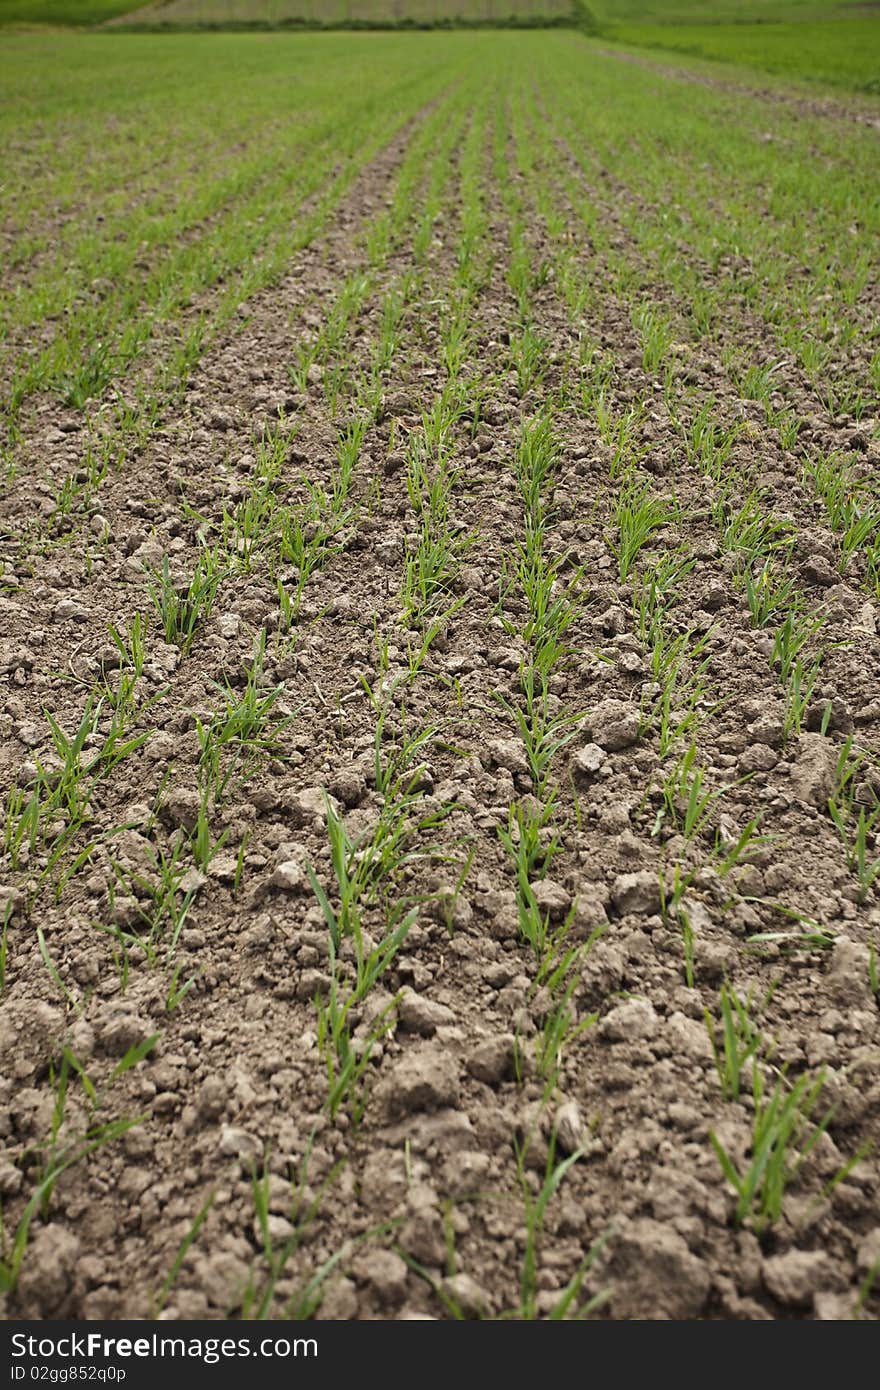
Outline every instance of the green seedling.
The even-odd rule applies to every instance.
[[[618,562],[620,582],[625,582],[629,576],[639,552],[654,532],[662,528],[675,518],[678,510],[665,499],[650,496],[650,486],[646,480],[639,481],[632,473],[622,488],[614,505],[614,518],[618,535],[617,543],[610,542],[610,547]]]
[[[180,587],[172,580],[167,557],[163,562],[162,571],[154,571],[155,581],[151,589],[151,596],[157,611],[166,644],[178,646],[184,655],[189,652],[199,627],[205,623],[213,607],[220,584],[229,571],[221,568],[217,552],[203,548],[200,552],[192,578],[185,587]]]
[[[251,1188],[255,1219],[262,1249],[259,1260],[255,1262],[241,1297],[239,1317],[244,1320],[264,1320],[273,1318],[276,1295],[291,1260],[300,1250],[307,1239],[328,1192],[345,1166],[343,1159],[334,1164],[314,1194],[308,1182],[308,1173],[314,1142],[314,1131],[309,1139],[297,1172],[291,1179],[291,1198],[289,1222],[294,1231],[279,1244],[272,1236],[270,1170],[265,1165],[261,1174],[253,1173]],[[333,1271],[351,1252],[352,1245],[345,1244],[321,1264],[316,1271],[285,1300],[281,1308],[281,1317],[305,1321],[314,1316],[322,1302],[324,1284]]]
[[[642,364],[646,373],[655,374],[659,369],[673,340],[673,334],[669,322],[664,315],[649,305],[643,305],[633,314],[633,322],[641,338],[642,350]]]
[[[182,836],[175,839],[170,854],[160,847],[148,851],[149,871],[145,873],[129,873],[111,858],[111,863],[118,882],[129,896],[135,896],[138,902],[139,925],[129,936],[116,930],[103,928],[119,940],[142,947],[151,966],[157,963],[157,948],[160,941],[166,941],[168,958],[172,959],[196,892],[194,888],[183,893],[181,886],[185,871],[182,860],[187,840]],[[109,892],[111,904],[115,901],[115,888],[111,885]]]
[[[583,947],[573,947],[559,954],[557,941],[564,941],[565,931],[557,933],[557,939],[551,942],[539,969],[537,983],[545,988],[553,1001],[536,1036],[535,1045],[535,1062],[538,1073],[545,1081],[545,1099],[554,1091],[560,1078],[565,1051],[598,1020],[599,1015],[593,1012],[579,1019],[573,997],[580,983],[579,969],[594,942],[602,932],[600,928],[593,932],[588,942]]]
[[[4,811],[3,838],[3,851],[14,871],[26,867],[39,841],[42,804],[39,792],[12,786],[7,793]]]
[[[337,465],[332,482],[331,509],[335,517],[339,516],[346,508],[352,485],[352,481],[368,426],[365,420],[359,419],[352,422],[339,434],[337,446]]]
[[[597,402],[606,403],[610,398],[614,382],[615,366],[614,359],[609,355],[604,355],[588,340],[582,339],[579,348],[580,364],[580,398],[585,413],[592,416],[596,410]]]
[[[801,422],[794,413],[786,410],[781,410],[773,416],[772,421],[778,432],[780,444],[783,450],[790,451],[795,448],[801,427]]]
[[[744,1076],[749,1075],[756,1059],[763,1046],[763,1038],[759,1028],[753,1023],[747,1008],[733,989],[723,984],[720,994],[721,1027],[720,1036],[708,1009],[704,1009],[704,1016],[723,1096],[728,1101],[739,1101]]]
[[[115,684],[111,684],[106,675],[103,683],[102,696],[117,709],[130,710],[134,707],[136,689],[143,673],[147,652],[148,620],[138,611],[131,619],[127,632],[121,632],[112,624],[108,626],[109,635],[118,655],[118,672]]]
[[[824,653],[820,652],[809,664],[805,664],[799,655],[796,659],[785,684],[785,709],[783,731],[786,741],[792,734],[799,735],[802,730],[823,660]]]
[[[183,965],[179,963],[173,967],[166,994],[165,1006],[166,1012],[171,1013],[180,1005],[196,984],[197,976],[193,975],[189,977],[181,983],[181,976],[183,972]]]
[[[509,809],[508,828],[498,826],[498,835],[516,870],[519,923],[523,937],[532,947],[539,961],[544,959],[549,930],[549,916],[541,912],[533,886],[534,881],[545,877],[551,862],[559,847],[558,835],[552,827],[553,797],[543,804],[529,800],[514,803]]]
[[[279,508],[279,527],[278,554],[282,563],[292,565],[296,571],[296,586],[291,599],[279,583],[279,593],[286,631],[299,613],[304,590],[312,574],[326,565],[333,556],[341,553],[342,547],[333,540],[348,519],[348,512],[333,513],[333,504],[317,486],[312,486],[307,502],[297,507]]]
[[[401,591],[404,621],[408,624],[422,624],[439,607],[448,605],[460,566],[461,556],[468,542],[462,537],[453,535],[446,525],[437,526],[429,515],[424,515],[415,551],[407,557]]]
[[[757,365],[750,365],[742,374],[739,384],[742,397],[747,400],[761,401],[767,405],[773,388],[775,375],[783,365],[780,361],[764,367]]]
[[[603,398],[598,398],[595,407],[595,414],[600,436],[611,452],[609,475],[613,482],[627,476],[634,476],[634,471],[649,452],[649,445],[638,445],[637,441],[642,421],[642,409],[634,406],[615,418]]]
[[[32,853],[41,826],[53,848],[44,876],[54,867],[72,837],[90,815],[90,804],[97,785],[119,763],[142,747],[149,737],[149,732],[130,738],[125,737],[125,711],[112,710],[106,732],[100,732],[104,719],[104,700],[92,694],[88,697],[79,725],[72,736],[68,735],[50,711],[44,710],[54,747],[54,764],[48,765],[36,758],[37,774],[36,790],[25,803],[15,791],[7,802],[6,837],[15,856],[20,860],[23,852]]]
[[[518,335],[511,337],[510,348],[510,362],[516,374],[517,388],[520,396],[524,395],[543,379],[546,369],[545,364],[549,346],[548,340],[534,330],[530,324],[525,324]]]
[[[581,586],[583,572],[580,568],[565,585],[559,578],[559,561],[548,561],[543,552],[543,530],[528,533],[526,546],[518,545],[515,578],[526,602],[528,617],[522,628],[522,637],[532,648],[532,661],[536,674],[546,676],[570,655],[565,636],[583,611],[585,601]]]
[[[109,1121],[100,1120],[99,1113],[107,1101],[107,1093],[114,1083],[146,1057],[153,1049],[158,1039],[157,1033],[130,1048],[115,1066],[105,1086],[98,1091],[82,1064],[68,1048],[63,1048],[59,1066],[50,1063],[50,1076],[54,1097],[50,1133],[37,1150],[38,1172],[36,1185],[10,1238],[0,1219],[0,1292],[15,1295],[26,1256],[31,1226],[36,1217],[47,1219],[56,1185],[65,1172],[83,1162],[142,1122],[145,1117],[121,1118]],[[68,1138],[62,1137],[70,1082],[74,1076],[80,1081],[87,1118],[85,1130]]]
[[[153,1320],[159,1319],[169,1296],[188,1254],[208,1216],[217,1196],[213,1191],[198,1212],[193,1222],[180,1244],[168,1273],[160,1288],[151,1300],[151,1316]]]
[[[736,429],[723,430],[713,419],[714,399],[710,396],[697,412],[689,427],[683,432],[688,462],[716,482],[720,483],[736,438]]]
[[[766,559],[755,575],[748,566],[744,571],[743,577],[753,626],[760,627],[766,626],[774,615],[781,612],[790,615],[796,612],[799,605],[796,587],[793,580],[777,577],[770,561]]]
[[[191,850],[195,864],[201,871],[206,872],[212,861],[227,839],[229,831],[225,829],[217,839],[213,838],[207,804],[207,797],[203,794],[194,831],[191,838]]]
[[[523,1320],[534,1320],[539,1316],[537,1303],[538,1283],[538,1262],[548,1207],[571,1168],[584,1156],[580,1148],[560,1161],[557,1157],[555,1132],[549,1141],[543,1179],[536,1193],[532,1188],[526,1161],[533,1135],[528,1135],[522,1140],[515,1140],[516,1167],[524,1211],[526,1239],[521,1270],[518,1306],[502,1316]],[[579,1307],[578,1298],[586,1275],[601,1253],[609,1238],[607,1234],[593,1244],[548,1315],[550,1320],[562,1320],[570,1317],[587,1318],[604,1304],[610,1295],[608,1291],[601,1291]]]
[[[749,854],[771,843],[772,837],[758,834],[758,830],[762,816],[758,815],[747,822],[733,842],[725,845],[722,840],[721,830],[716,831],[715,845],[717,858],[717,870],[720,875],[724,876],[741,863],[748,863]]]
[[[295,716],[285,711],[282,701],[285,689],[282,683],[264,691],[262,684],[267,632],[262,629],[253,663],[245,669],[245,684],[240,694],[227,679],[223,686],[214,683],[223,700],[223,706],[207,723],[196,717],[196,730],[200,748],[200,772],[203,788],[219,801],[233,785],[239,786],[250,777],[258,766],[270,759],[284,758],[284,750],[281,737]]]
[[[776,631],[771,664],[779,673],[784,684],[788,684],[800,657],[803,669],[803,654],[808,644],[823,626],[824,620],[800,613],[797,609],[791,609],[786,615],[784,621]]]
[[[652,830],[652,835],[658,835],[665,821],[669,820],[681,833],[686,843],[702,834],[711,821],[717,803],[730,789],[728,785],[713,789],[706,787],[706,768],[697,763],[697,746],[692,740],[687,749],[667,774],[660,789],[662,800]]]
[[[858,901],[861,906],[865,903],[880,875],[880,853],[873,857],[874,852],[878,847],[878,828],[880,824],[880,802],[876,802],[872,810],[860,804],[856,818],[846,817],[829,803],[829,810],[834,820],[846,849],[848,863],[859,884]]]
[[[331,943],[331,979],[326,1000],[319,996],[315,1000],[318,1022],[318,1046],[326,1065],[328,1086],[326,1107],[331,1119],[335,1119],[341,1105],[346,1105],[351,1124],[357,1129],[362,1119],[368,1096],[365,1077],[373,1050],[378,1042],[395,1028],[395,1011],[400,995],[395,997],[372,1022],[366,1033],[357,1038],[352,1037],[352,1011],[394,958],[415,916],[414,911],[381,946],[379,954],[362,963],[362,985],[350,990],[340,983]]]
[[[713,504],[713,518],[720,535],[722,547],[727,551],[742,552],[748,557],[747,563],[753,563],[756,559],[790,549],[793,539],[791,523],[769,515],[765,510],[762,490],[756,487],[737,508],[731,505],[731,495],[736,496],[736,487],[732,484],[722,488]]]
[[[537,673],[531,666],[520,671],[524,708],[514,704],[499,692],[493,692],[496,701],[517,726],[524,746],[535,793],[542,800],[548,790],[552,763],[558,753],[576,736],[578,728],[586,717],[586,713],[554,715],[550,713],[550,695],[547,676],[542,672]]]
[[[677,861],[673,863],[671,876],[667,876],[667,866],[660,869],[658,880],[662,919],[667,926],[679,919],[681,911],[681,904],[696,875],[696,868],[683,873],[682,864]]]
[[[828,1129],[834,1113],[833,1106],[816,1119],[816,1111],[825,1081],[824,1068],[815,1078],[806,1073],[790,1084],[784,1069],[768,1092],[759,1066],[752,1065],[753,1122],[750,1156],[744,1171],[739,1171],[715,1132],[710,1132],[710,1140],[725,1176],[736,1194],[735,1223],[742,1226],[748,1220],[759,1235],[781,1217],[784,1193]],[[862,1156],[861,1152],[841,1167],[832,1181],[834,1185],[841,1181]]]
[[[688,989],[695,989],[695,935],[688,914],[684,909],[680,908],[678,913],[684,956],[685,982]]]
[[[855,1319],[861,1318],[874,1289],[875,1284],[880,1276],[880,1257],[878,1257],[868,1269],[859,1287],[858,1295],[851,1315]]]

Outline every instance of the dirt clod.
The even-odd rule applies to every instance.
[[[615,909],[621,916],[629,913],[650,914],[660,911],[662,900],[659,878],[646,869],[618,876],[614,881],[611,891],[611,898]]]
[[[459,1092],[459,1068],[453,1056],[433,1044],[414,1044],[390,1069],[384,1091],[387,1107],[392,1114],[402,1114],[435,1109],[457,1104]]]
[[[608,1271],[613,1280],[613,1299],[615,1316],[626,1318],[659,1318],[682,1319],[699,1317],[705,1308],[710,1286],[709,1273],[705,1266],[689,1249],[683,1237],[670,1228],[650,1219],[641,1219],[631,1223],[615,1240]]]
[[[766,1258],[763,1263],[762,1272],[764,1282],[770,1293],[782,1303],[789,1306],[804,1307],[809,1305],[831,1275],[831,1267],[827,1254],[823,1251],[806,1251],[793,1249],[782,1254]]]

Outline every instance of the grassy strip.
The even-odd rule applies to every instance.
[[[608,29],[603,36],[623,44],[657,49],[768,72],[785,78],[826,84],[872,94],[880,94],[880,25],[874,16],[841,16],[828,20],[768,23],[621,24]]]

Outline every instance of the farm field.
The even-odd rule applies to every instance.
[[[10,25],[19,26],[52,25],[73,27],[98,25],[133,7],[125,0],[0,0],[0,26]]]
[[[131,7],[131,13],[120,17],[120,24],[150,24],[171,26],[281,24],[299,21],[325,25],[375,22],[392,25],[421,24],[440,22],[490,22],[526,18],[548,21],[571,17],[571,0],[469,0],[463,5],[444,0],[336,0],[162,0],[137,8]]]
[[[880,1312],[880,349],[877,273],[880,104],[823,89],[758,88],[745,76],[551,31],[357,35],[10,35],[2,41],[0,362],[0,806],[0,1286],[6,1318],[876,1318]]]
[[[874,94],[880,93],[880,21],[867,10],[863,17],[858,15],[791,22],[647,24],[640,21],[613,26],[612,35],[623,43],[693,55],[703,59],[734,63],[788,78],[831,84]]]
[[[144,30],[302,25],[407,27],[416,25],[525,24],[566,25],[627,45],[687,54],[711,65],[720,61],[793,81],[833,85],[876,95],[880,90],[880,24],[873,6],[810,0],[717,0],[708,7],[703,0],[681,0],[673,6],[648,0],[469,0],[465,5],[452,5],[446,0],[314,0],[154,0],[141,7],[124,6],[111,18],[114,26]],[[37,5],[48,5],[59,18],[71,9],[70,0],[0,0],[0,20],[4,4],[14,7],[16,15],[37,15]]]

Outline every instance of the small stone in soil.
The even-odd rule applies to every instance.
[[[453,1302],[465,1318],[478,1318],[484,1315],[489,1307],[489,1300],[483,1288],[468,1274],[461,1272],[444,1279],[440,1287],[443,1294]]]
[[[573,774],[577,780],[585,782],[594,778],[607,760],[607,755],[603,748],[597,743],[591,742],[575,752],[572,759]]]

